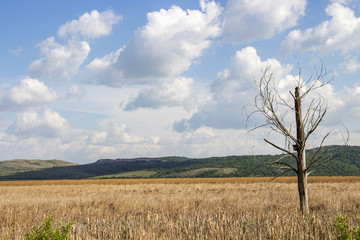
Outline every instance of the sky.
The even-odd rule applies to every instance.
[[[275,149],[264,142],[264,137],[282,145],[283,138],[271,132],[268,127],[248,131],[265,120],[260,116],[256,116],[247,121],[247,113],[254,111],[254,100],[258,92],[254,82],[260,79],[264,70],[268,67],[274,72],[278,90],[286,95],[294,87],[294,79],[301,73],[301,79],[312,81],[323,65],[328,72],[323,81],[333,80],[318,92],[327,103],[328,110],[324,120],[308,144],[309,148],[316,146],[320,138],[330,131],[326,144],[343,144],[343,134],[348,130],[350,134],[349,145],[360,145],[360,2],[356,0],[321,0],[317,1],[295,0],[223,0],[219,1],[199,0],[130,0],[119,1],[111,0],[48,1],[0,0],[0,160],[19,159],[59,159],[79,163],[89,163],[101,158],[120,158],[173,156],[202,157],[278,153]]]

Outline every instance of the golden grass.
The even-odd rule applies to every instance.
[[[168,178],[146,179],[96,179],[74,180],[38,180],[30,181],[32,180],[24,181],[0,181],[0,186],[22,186],[45,185],[76,185],[99,184],[121,185],[122,184],[183,184],[206,183],[212,184],[225,183],[264,183],[268,182],[287,183],[297,183],[297,177],[282,177],[274,179],[271,177],[236,177],[234,178]],[[309,183],[351,183],[360,182],[360,177],[354,176],[349,177],[309,177],[308,180]]]
[[[78,239],[335,239],[334,222],[337,215],[349,214],[350,224],[354,224],[356,216],[360,214],[360,178],[354,178],[311,178],[309,186],[311,214],[305,217],[299,217],[296,182],[296,178],[283,178],[270,182],[268,178],[184,179],[159,179],[83,180],[0,182],[0,239],[23,239],[24,234],[30,231],[32,226],[41,224],[47,216],[53,215],[58,226],[71,220],[75,223],[71,233],[72,237]]]

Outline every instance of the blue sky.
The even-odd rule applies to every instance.
[[[176,155],[192,157],[220,156],[237,154],[272,153],[277,152],[263,142],[264,136],[282,144],[281,136],[270,134],[268,129],[258,129],[249,134],[243,107],[252,105],[257,92],[252,80],[259,79],[263,70],[269,65],[275,71],[280,92],[286,93],[292,89],[294,77],[298,74],[298,62],[302,69],[302,78],[307,79],[322,63],[334,76],[334,80],[319,92],[327,102],[329,109],[324,121],[307,147],[314,147],[321,135],[331,131],[327,144],[341,144],[343,125],[350,131],[350,144],[358,146],[360,139],[358,120],[360,116],[360,61],[359,57],[360,41],[360,3],[354,0],[324,0],[318,1],[292,0],[164,1],[109,1],[0,1],[0,160],[20,158],[35,159],[60,159],[81,163],[92,162],[100,158],[115,158]]]

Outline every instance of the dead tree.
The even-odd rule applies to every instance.
[[[321,65],[321,69],[312,76],[307,81],[303,81],[301,77],[301,70],[299,70],[299,74],[294,80],[294,91],[289,91],[289,94],[280,93],[279,88],[276,82],[275,73],[270,71],[270,66],[265,69],[260,80],[256,82],[259,92],[255,99],[255,111],[248,115],[248,120],[254,113],[261,113],[265,118],[266,123],[251,130],[253,130],[259,127],[270,126],[270,131],[281,135],[284,139],[284,145],[280,145],[266,139],[263,140],[285,154],[274,160],[270,160],[265,164],[278,168],[281,176],[291,171],[296,173],[298,181],[298,188],[300,204],[300,211],[304,214],[309,213],[307,176],[310,174],[310,169],[322,163],[327,160],[326,151],[322,151],[323,143],[330,133],[329,132],[322,136],[316,151],[307,162],[305,153],[308,139],[315,131],[323,120],[328,108],[326,103],[321,95],[316,94],[317,90],[323,87],[333,79],[328,72]],[[285,156],[290,156],[293,161],[289,161]],[[303,102],[306,106],[303,111]]]

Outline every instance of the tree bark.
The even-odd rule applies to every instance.
[[[302,119],[301,100],[300,91],[299,87],[295,87],[295,113],[296,121],[297,141],[294,147],[297,152],[297,166],[298,184],[298,188],[300,204],[300,211],[304,214],[309,213],[308,196],[307,176],[306,165],[305,145],[304,132],[304,127]]]
[[[301,154],[298,160],[298,188],[300,204],[300,210],[303,214],[307,214],[309,213],[308,196],[308,195],[307,174],[305,170],[306,168],[305,149]]]

